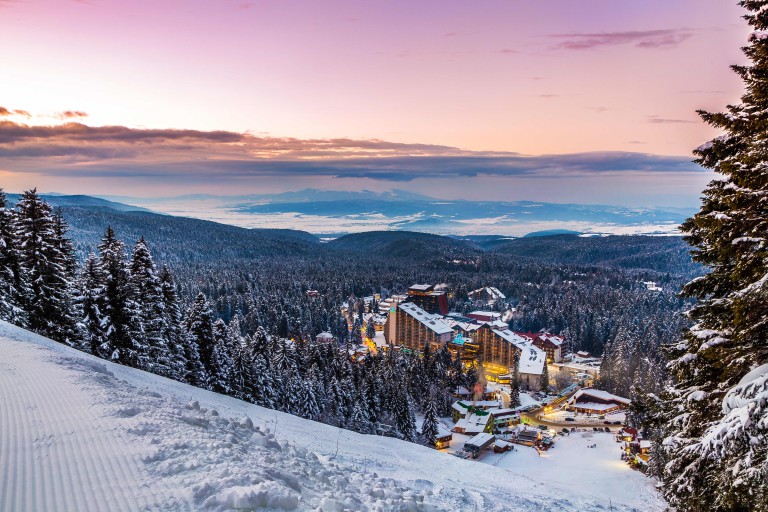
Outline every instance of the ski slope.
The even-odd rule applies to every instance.
[[[578,485],[568,485],[568,474],[559,474],[549,482],[527,477],[525,468],[498,467],[464,460],[399,440],[358,434],[263,408],[89,356],[0,321],[0,511],[205,510],[347,510],[560,511],[608,510],[610,504],[603,498],[583,494]],[[611,482],[617,489],[611,493],[613,510],[663,510],[663,505],[648,480],[641,497],[623,492],[621,479]]]

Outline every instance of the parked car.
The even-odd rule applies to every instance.
[[[607,427],[604,428],[605,432],[610,432],[610,429]]]
[[[612,424],[615,425],[621,425],[622,422],[620,421],[613,421]]]
[[[548,430],[548,426],[544,425],[540,425],[537,427],[541,430]]]
[[[567,417],[566,416],[565,421],[575,421],[575,418],[571,417]]]
[[[606,420],[606,421],[603,422],[603,424],[610,425],[611,423],[611,422]]]

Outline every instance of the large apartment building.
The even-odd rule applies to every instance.
[[[433,350],[437,350],[446,344],[453,354],[459,354],[464,361],[482,360],[488,378],[497,380],[509,377],[510,368],[514,368],[516,356],[518,360],[518,370],[520,377],[532,387],[537,387],[546,361],[546,353],[534,345],[531,339],[511,331],[500,322],[484,323],[477,326],[454,321],[440,315],[428,312],[412,302],[399,303],[390,313],[385,328],[385,338],[389,344],[410,350],[419,351],[423,349],[425,343],[429,342]]]
[[[429,313],[444,315],[448,314],[448,298],[446,292],[442,290],[435,290],[434,285],[424,284],[415,284],[408,289],[408,296],[407,301],[415,304]]]

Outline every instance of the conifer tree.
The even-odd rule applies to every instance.
[[[99,247],[100,255],[100,264],[106,276],[105,295],[105,308],[102,312],[106,320],[104,326],[106,333],[106,342],[101,350],[106,357],[118,363],[138,368],[140,354],[142,350],[136,335],[140,328],[140,319],[137,305],[135,299],[135,292],[131,282],[125,256],[125,247],[122,241],[118,240],[112,228],[108,227]]]
[[[510,401],[509,406],[513,408],[521,405],[520,398],[520,394],[519,373],[518,369],[519,365],[519,353],[515,354],[514,366],[511,371],[510,384]]]
[[[550,384],[549,381],[549,377],[548,366],[545,358],[540,379],[540,389],[544,392],[548,392]]]
[[[74,332],[74,320],[71,314],[70,287],[74,277],[74,257],[70,242],[65,237],[63,223],[57,224],[50,206],[38,194],[35,188],[23,193],[17,205],[16,237],[20,264],[29,287],[29,296],[24,306],[28,315],[28,326],[32,330],[57,341],[72,343]]]
[[[218,370],[215,366],[214,351],[213,316],[209,302],[200,291],[196,297],[185,319],[185,326],[187,343],[199,353],[199,360],[202,364],[202,372],[193,378],[200,383],[194,384],[211,390],[211,376],[217,374]]]
[[[105,316],[106,306],[106,275],[101,266],[101,262],[92,252],[86,260],[78,277],[77,292],[75,299],[80,316],[78,323],[78,339],[77,348],[84,351],[102,358],[109,358],[110,353],[102,348],[107,347],[107,338],[105,326],[109,323]]]
[[[405,441],[414,441],[416,433],[415,415],[413,402],[407,393],[400,392],[398,396],[395,413],[396,422],[396,426]]]
[[[0,187],[0,319],[23,327],[27,325],[27,314],[24,308],[25,298],[29,296],[29,291],[25,281],[19,258],[18,246],[16,237],[15,212],[8,207],[7,196]]]
[[[707,267],[710,272],[686,284],[684,293],[698,301],[688,313],[694,324],[681,341],[669,346],[668,353],[674,384],[669,393],[670,402],[666,414],[666,437],[664,444],[669,462],[665,469],[665,495],[677,510],[768,511],[768,494],[764,491],[768,476],[768,399],[768,248],[768,154],[765,149],[768,138],[768,0],[745,0],[739,3],[747,12],[745,18],[754,30],[744,51],[750,64],[731,67],[743,80],[746,90],[739,104],[728,106],[726,112],[698,112],[704,121],[725,133],[696,149],[697,163],[721,175],[705,188],[700,211],[682,225],[686,239],[693,247],[693,258]]]
[[[213,372],[210,376],[210,389],[218,393],[228,394],[232,392],[230,385],[232,381],[233,364],[232,355],[234,351],[234,344],[226,325],[220,318],[213,325],[214,344],[213,355]]]
[[[439,434],[437,409],[436,404],[436,394],[433,388],[427,397],[424,412],[424,420],[422,425],[421,434],[424,441],[428,446],[434,446],[436,442],[436,438]]]
[[[130,279],[135,295],[141,329],[135,336],[140,336],[142,351],[139,355],[139,366],[143,369],[159,375],[173,377],[174,373],[173,355],[166,338],[167,329],[162,284],[146,241],[142,236],[135,246],[130,263]]]
[[[183,317],[173,277],[167,266],[163,266],[159,275],[163,302],[163,308],[165,332],[164,338],[170,354],[172,363],[172,373],[169,377],[179,381],[190,383],[187,376],[200,372],[201,364],[199,360],[199,355],[193,346],[187,345],[182,327]]]

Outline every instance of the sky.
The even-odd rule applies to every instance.
[[[699,120],[695,109],[719,110],[739,100],[742,84],[728,66],[746,62],[739,49],[750,34],[736,1],[692,0],[532,0],[314,1],[285,0],[217,1],[0,0],[0,186],[12,192],[35,186],[44,191],[152,196],[207,192],[215,194],[269,193],[308,188],[381,191],[398,188],[447,199],[537,200],[630,205],[692,206],[712,174],[692,164],[691,150],[718,134]]]

